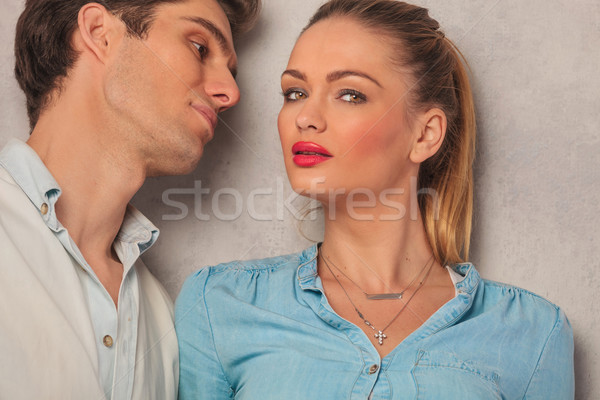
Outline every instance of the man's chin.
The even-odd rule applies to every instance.
[[[171,176],[186,175],[192,173],[196,168],[203,154],[203,149],[194,153],[188,152],[177,157],[171,157],[170,161],[167,156],[160,160],[160,163],[152,167],[148,168],[147,175],[148,177]]]

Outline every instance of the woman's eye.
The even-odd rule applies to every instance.
[[[354,104],[361,104],[366,102],[366,96],[359,92],[354,90],[345,90],[340,93],[340,94],[339,98],[344,101]]]
[[[305,99],[307,97],[306,93],[296,89],[291,89],[286,91],[283,93],[285,101],[296,101]]]
[[[194,42],[192,42],[193,44],[196,48],[199,54],[202,59],[205,58],[208,53],[208,47],[207,47],[204,45]]]

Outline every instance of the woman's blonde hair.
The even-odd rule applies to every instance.
[[[430,17],[427,9],[394,0],[332,0],[321,6],[304,30],[322,20],[334,17],[349,17],[368,29],[384,36],[397,49],[391,56],[393,61],[404,70],[411,71],[413,81],[407,99],[408,110],[418,111],[436,107],[444,111],[447,118],[447,131],[443,144],[436,154],[421,164],[418,179],[418,190],[434,190],[437,196],[419,196],[419,206],[427,235],[437,261],[441,263],[460,263],[468,260],[472,223],[473,201],[473,186],[472,165],[474,160],[476,127],[473,98],[463,55],[439,28],[439,23]]]

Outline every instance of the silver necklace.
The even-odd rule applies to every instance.
[[[391,292],[395,291],[385,282],[385,280],[380,277],[375,270],[374,270],[357,254],[353,251],[351,247],[346,244],[344,244],[349,251],[353,253],[355,257],[357,257],[366,268],[370,270],[377,279],[382,282],[385,287]]]
[[[386,329],[390,327],[395,320],[399,317],[402,312],[407,306],[412,299],[423,285],[432,269],[434,262],[431,262],[427,271],[424,277],[419,283],[417,287],[398,312],[386,326],[382,329],[378,330],[372,323],[368,321],[356,306],[347,292],[337,277],[331,269],[327,260],[325,257],[322,257],[324,261],[327,268],[337,282],[352,305],[354,309],[362,320],[368,326],[375,332],[374,336],[378,341],[378,345],[383,345],[384,340],[388,338],[386,334],[384,333]],[[432,260],[433,256],[429,259]]]
[[[423,272],[433,257],[433,255],[429,258],[418,273],[413,279],[401,292],[393,293],[378,293],[372,294],[368,293],[359,285],[347,275],[327,256],[322,252],[324,261],[327,263],[328,267],[330,261],[331,265],[345,277],[361,291],[365,296],[369,300],[391,300],[389,299],[397,300],[402,298],[406,290],[412,286],[417,279]],[[385,285],[387,287],[391,289],[386,283],[382,281]]]

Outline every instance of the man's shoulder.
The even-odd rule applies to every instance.
[[[20,226],[22,229],[26,226],[38,225],[33,223],[39,216],[36,209],[20,186],[15,181],[5,168],[0,165],[0,229],[7,231],[11,231]]]
[[[0,164],[0,184],[3,190],[2,189],[1,193],[5,193],[4,190],[11,188],[19,188],[15,181],[9,172]]]

